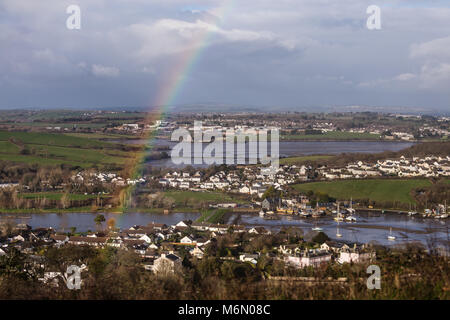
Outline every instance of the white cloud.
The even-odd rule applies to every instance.
[[[450,63],[440,63],[436,64],[428,63],[421,67],[420,79],[422,87],[428,89],[434,89],[438,90],[441,89],[448,90],[450,87]]]
[[[393,80],[403,81],[407,81],[415,79],[417,76],[415,74],[409,73],[403,73],[393,78]]]
[[[117,77],[120,75],[120,71],[119,69],[115,67],[111,67],[94,64],[93,66],[92,64],[92,72],[95,76],[100,77]]]
[[[414,44],[411,46],[410,55],[413,58],[439,59],[450,59],[450,35],[449,37],[441,38],[430,41],[417,44]]]

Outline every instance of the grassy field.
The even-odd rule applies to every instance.
[[[30,209],[8,209],[0,208],[0,213],[5,214],[19,214],[17,215],[25,214],[46,213],[69,213],[73,212],[78,213],[88,213],[93,212],[92,207],[88,206],[84,206],[86,207],[74,207],[63,209],[56,208],[46,209],[38,209],[34,208]],[[101,209],[103,210],[101,211],[109,211],[107,210]]]
[[[171,198],[175,201],[175,205],[180,206],[184,205],[185,201],[191,200],[202,202],[209,202],[213,203],[220,202],[233,202],[242,203],[241,199],[235,199],[229,195],[225,193],[215,192],[206,192],[184,191],[166,191],[164,196]]]
[[[352,196],[354,200],[367,198],[374,201],[396,201],[408,204],[415,204],[414,199],[410,196],[410,191],[415,188],[422,187],[426,187],[431,185],[431,181],[424,179],[410,179],[406,180],[388,179],[375,179],[371,180],[343,180],[327,182],[319,182],[300,184],[293,186],[296,190],[305,192],[310,191],[326,193],[331,196],[340,200],[350,199]]]
[[[118,139],[116,140],[123,139],[137,139],[138,137],[134,135],[117,134],[109,133],[65,133],[65,135],[71,136],[79,138],[98,139],[100,140],[105,139]]]
[[[71,136],[63,134],[38,133],[30,132],[12,132],[0,131],[0,160],[16,162],[31,163],[36,163],[42,165],[53,165],[66,164],[75,166],[86,167],[109,165],[121,166],[129,157],[135,155],[131,152],[125,152],[120,149],[120,145],[83,137]]]
[[[304,134],[284,135],[280,138],[283,140],[341,140],[379,140],[381,135],[366,133],[357,133],[349,132],[333,131],[331,132],[327,132],[323,134],[314,134],[308,135]]]
[[[199,222],[218,223],[223,223],[222,218],[223,220],[224,215],[230,210],[226,209],[216,209],[214,210],[206,210],[202,212],[200,217],[195,221]]]
[[[22,132],[0,131],[0,141],[7,141],[12,138],[14,138],[26,144],[46,145],[55,146],[68,147],[91,148],[114,148],[114,144],[109,143],[97,140],[71,136],[63,134],[55,133]]]
[[[19,195],[19,197],[26,199],[47,198],[45,199],[52,200],[58,200],[62,199],[63,193],[59,192],[39,192],[37,193],[24,193]],[[79,200],[96,199],[97,195],[90,194],[84,195],[86,194],[76,194],[70,193],[67,195],[69,200]],[[105,195],[100,195],[101,198],[106,198],[111,196]]]
[[[333,158],[333,156],[322,155],[318,155],[316,156],[305,156],[291,157],[280,159],[280,164],[283,165],[299,165],[303,164],[307,162],[311,162],[319,160],[324,160]]]

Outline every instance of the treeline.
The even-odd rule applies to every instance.
[[[27,198],[20,194],[17,190],[11,189],[2,189],[0,192],[0,210],[3,209],[52,209],[56,208],[61,209],[66,209],[74,207],[99,206],[100,201],[96,199],[76,199],[78,200],[70,199],[69,193],[65,193],[58,199],[52,199],[45,196],[32,198]],[[103,205],[107,204],[107,200],[102,200]]]

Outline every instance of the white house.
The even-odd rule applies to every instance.
[[[180,243],[185,244],[193,244],[194,242],[194,240],[188,236],[183,237],[180,241]]]
[[[197,258],[198,259],[202,259],[204,255],[204,253],[202,249],[197,246],[196,247],[192,249],[189,251],[191,255]]]
[[[165,274],[170,273],[174,273],[181,269],[181,258],[178,256],[172,253],[166,254],[162,253],[160,257],[155,260],[152,269],[153,272],[158,273]]]

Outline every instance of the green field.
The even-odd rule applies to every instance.
[[[220,202],[237,202],[235,203],[243,202],[239,199],[235,199],[229,195],[225,193],[215,192],[206,192],[184,191],[166,191],[164,196],[171,198],[175,201],[175,206],[180,206],[184,205],[185,201],[190,201],[209,202],[213,203]]]
[[[313,162],[319,160],[325,160],[333,158],[333,156],[322,155],[319,155],[315,156],[306,156],[292,157],[284,158],[280,159],[280,164],[283,165],[299,165],[303,164],[307,162]]]
[[[381,135],[366,133],[343,132],[339,131],[331,131],[333,132],[328,132],[321,134],[303,134],[285,135],[281,136],[282,140],[379,140]]]
[[[402,180],[392,179],[375,179],[371,180],[343,180],[327,182],[319,182],[300,184],[293,186],[296,190],[304,192],[311,191],[325,193],[339,200],[347,200],[352,197],[354,200],[367,198],[374,201],[397,201],[402,203],[411,204],[415,203],[414,199],[410,196],[410,191],[415,188],[422,187],[427,187],[431,185],[431,181],[424,179],[406,179]]]
[[[45,199],[52,200],[60,200],[64,194],[60,192],[39,192],[37,193],[23,193],[18,196],[25,199],[47,198]],[[84,195],[86,194],[76,194],[71,193],[67,194],[69,200],[81,200],[96,199],[97,195],[90,194]],[[101,198],[106,198],[110,196],[100,195]]]
[[[229,212],[229,209],[217,209],[213,210],[206,210],[202,212],[200,217],[195,221],[199,222],[218,223],[223,223],[222,219],[227,212]]]
[[[20,141],[26,144],[46,145],[66,147],[93,148],[114,148],[114,144],[109,143],[93,139],[81,138],[63,134],[53,133],[24,132],[0,131],[0,141],[7,141],[12,138],[18,139]]]
[[[100,140],[105,139],[113,139],[117,140],[122,139],[137,139],[138,137],[134,135],[119,134],[107,133],[64,133],[65,135],[79,138],[98,139]]]
[[[83,137],[79,137],[60,134],[41,133],[29,132],[12,132],[0,131],[0,160],[22,163],[34,163],[42,165],[56,165],[65,164],[75,166],[86,167],[110,165],[122,166],[128,157],[134,156],[134,152],[127,152],[120,150],[120,145]]]

